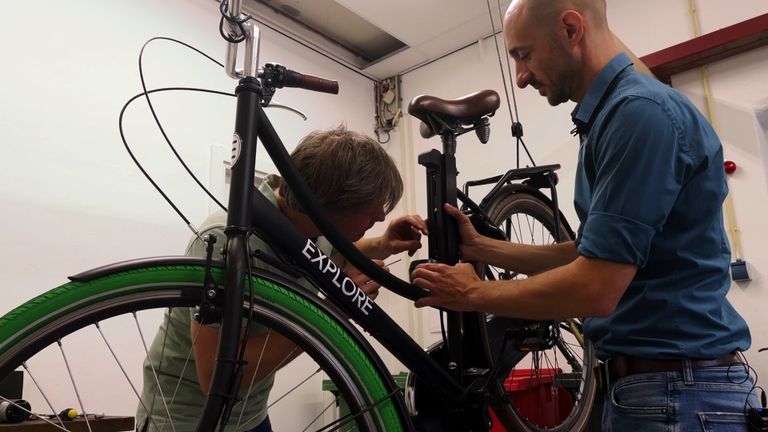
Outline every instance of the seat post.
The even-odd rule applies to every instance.
[[[427,221],[430,232],[441,234],[429,236],[429,261],[445,263],[451,265],[458,263],[458,228],[455,220],[445,212],[443,204],[447,203],[456,206],[457,202],[456,183],[457,172],[455,155],[456,143],[456,137],[454,133],[446,133],[442,134],[443,149],[442,153],[434,149],[419,155],[418,163],[426,168],[427,180],[427,204],[428,208]]]
[[[455,219],[445,212],[443,204],[447,203],[456,206],[457,200],[456,178],[457,174],[455,154],[456,148],[456,132],[448,131],[440,135],[444,149],[442,153],[434,149],[420,155],[417,161],[427,169],[427,200],[428,210],[427,221],[429,230],[433,235],[428,236],[429,250],[429,261],[453,265],[459,261],[458,246],[458,228]],[[448,312],[447,324],[448,340],[446,341],[448,354],[448,371],[460,385],[463,381],[463,357],[462,353],[463,341],[463,317],[461,313],[453,312]]]

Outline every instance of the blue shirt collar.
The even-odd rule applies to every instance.
[[[577,127],[588,125],[591,121],[600,102],[609,91],[611,84],[614,80],[621,72],[632,64],[631,60],[623,51],[608,62],[592,82],[585,96],[579,104],[577,104],[571,114],[573,120]]]

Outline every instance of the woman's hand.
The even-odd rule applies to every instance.
[[[382,245],[388,253],[388,256],[407,250],[410,256],[413,256],[416,251],[421,247],[421,237],[428,234],[427,222],[420,215],[405,215],[392,220],[381,238]]]

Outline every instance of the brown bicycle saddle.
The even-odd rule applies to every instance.
[[[433,130],[433,123],[430,119],[430,115],[436,117],[443,122],[457,124],[471,124],[487,115],[493,115],[500,105],[499,95],[494,90],[483,90],[452,100],[446,100],[427,95],[421,95],[414,98],[410,103],[408,109],[408,113],[421,120],[420,130],[422,137],[428,138],[434,135],[440,131]]]

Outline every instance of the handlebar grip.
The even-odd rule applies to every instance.
[[[264,76],[268,76],[268,82],[278,88],[287,87],[294,87],[326,93],[339,94],[339,82],[333,81],[310,75],[305,75],[277,64],[270,64],[265,65]]]
[[[338,82],[310,75],[303,75],[303,84],[299,87],[309,90],[333,94],[338,94],[339,88]]]
[[[287,69],[285,79],[285,87],[295,87],[315,91],[333,94],[338,94],[339,87],[338,82],[310,75],[302,74],[292,70]]]

